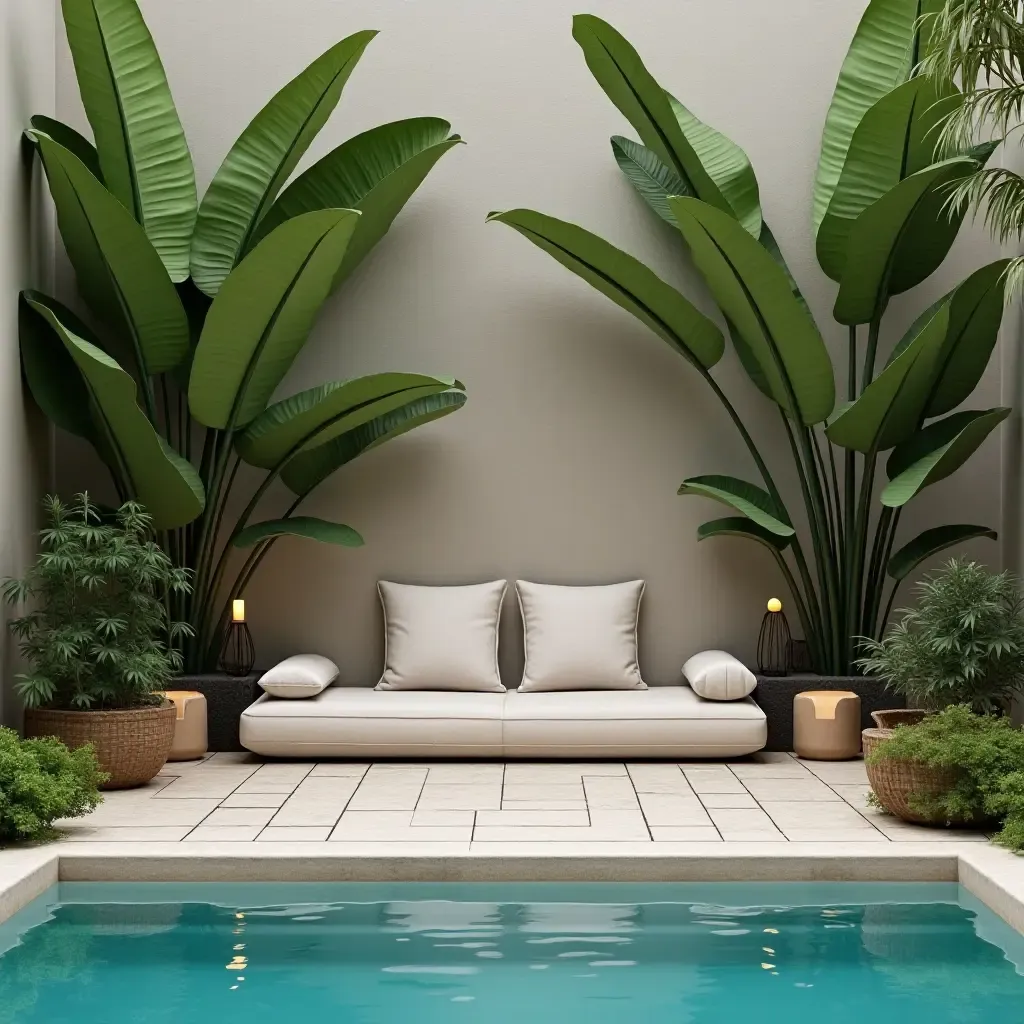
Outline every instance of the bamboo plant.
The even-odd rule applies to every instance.
[[[465,388],[452,378],[397,371],[332,382],[273,400],[326,300],[377,243],[438,160],[461,141],[444,119],[423,116],[374,127],[340,145],[292,179],[297,164],[329,117],[374,32],[361,31],[336,43],[273,96],[236,140],[199,203],[192,160],[158,52],[135,0],[62,0],[62,10],[82,99],[95,142],[49,117],[34,116],[26,136],[41,159],[85,315],[35,290],[22,293],[20,334],[24,373],[35,399],[54,424],[90,442],[109,469],[119,500],[144,504],[170,558],[193,574],[193,593],[176,595],[173,616],[190,624],[196,635],[185,652],[188,670],[213,667],[227,600],[241,594],[275,540],[286,534],[349,547],[363,544],[354,528],[295,513],[312,490],[341,466],[392,437],[458,409],[466,400]],[[266,517],[264,499],[280,481],[293,498],[283,511]],[[242,463],[263,473],[254,486],[252,472],[237,476]]]
[[[599,17],[578,15],[572,31],[597,82],[642,140],[614,137],[610,144],[619,167],[651,209],[679,235],[722,315],[720,325],[640,261],[579,226],[524,208],[489,216],[510,226],[634,316],[670,345],[713,390],[750,455],[757,481],[722,475],[693,476],[678,491],[718,501],[734,513],[701,525],[697,539],[737,535],[765,546],[790,588],[815,670],[836,674],[856,673],[858,638],[882,636],[899,585],[928,557],[969,537],[996,537],[986,525],[954,524],[927,530],[895,546],[902,510],[914,497],[961,466],[1010,412],[1005,408],[960,410],[982,376],[994,346],[1002,317],[1005,259],[983,266],[922,313],[882,361],[880,347],[882,319],[891,298],[923,282],[944,261],[964,217],[945,208],[949,187],[983,166],[995,143],[965,149],[938,160],[935,150],[940,122],[964,100],[951,82],[913,74],[929,44],[923,19],[937,0],[870,0],[844,61],[824,127],[812,207],[817,259],[838,288],[833,315],[847,329],[846,400],[837,405],[835,369],[817,325],[763,215],[755,172],[742,148],[708,125],[658,84],[630,43]],[[724,354],[726,332],[754,386],[775,406],[799,484],[799,497],[782,495],[761,446],[744,421],[739,401],[727,394],[712,371]]]

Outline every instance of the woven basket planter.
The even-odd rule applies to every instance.
[[[82,712],[46,709],[29,709],[25,711],[24,728],[26,737],[54,736],[71,748],[92,744],[101,769],[111,776],[102,788],[107,789],[127,788],[144,784],[152,779],[165,764],[174,738],[176,715],[175,705],[165,700],[162,705],[131,710],[87,711]]]
[[[908,822],[931,825],[972,825],[974,821],[948,821],[944,815],[926,816],[910,805],[911,796],[924,797],[941,795],[954,787],[957,778],[956,773],[948,769],[937,768],[915,761],[886,760],[873,764],[867,760],[879,744],[893,735],[893,729],[866,729],[861,735],[868,779],[875,796],[886,811]]]

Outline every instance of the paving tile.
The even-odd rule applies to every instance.
[[[241,785],[237,790],[240,794],[251,793],[268,793],[275,794],[291,792],[312,770],[312,764],[302,765],[264,765]]]
[[[275,814],[275,809],[271,808],[220,808],[214,811],[201,823],[205,826],[258,826],[262,827],[268,824]]]
[[[427,775],[426,769],[397,769],[385,772],[375,772],[377,766],[373,766],[363,778],[349,805],[350,810],[372,811],[401,810],[411,811],[415,808]]]
[[[330,762],[316,764],[310,773],[310,777],[353,777],[362,778],[370,767],[368,763],[337,763]]]
[[[739,793],[730,792],[712,793],[699,793],[702,804],[707,808],[737,808],[758,809],[758,802],[745,790]]]
[[[256,838],[256,842],[323,842],[327,840],[331,830],[331,826],[315,827],[305,827],[297,826],[279,827],[271,825],[263,829]]]
[[[307,777],[291,794],[271,821],[274,827],[292,826],[334,826],[350,802],[360,783],[360,779],[353,777]]]
[[[652,839],[655,843],[664,842],[722,842],[722,836],[715,827],[686,827],[652,826],[650,830]]]
[[[573,763],[568,762],[538,763],[508,762],[505,767],[505,782],[517,784],[542,783],[570,783],[587,775],[593,777],[627,777],[626,767],[623,763],[605,762]]]
[[[426,810],[418,809],[413,813],[411,822],[412,826],[473,826],[477,812],[473,810]]]
[[[248,826],[211,826],[201,825],[191,831],[186,837],[185,842],[253,842],[263,827],[258,825]]]
[[[817,777],[827,782],[849,782],[866,781],[866,767],[863,760],[849,761],[816,761],[800,760],[800,764]]]
[[[763,763],[752,763],[738,762],[729,765],[735,775],[742,780],[752,779],[775,779],[794,778],[799,779],[814,778],[811,772],[798,762],[792,759],[786,761]]]
[[[411,825],[412,811],[359,811],[347,810],[329,837],[331,841],[347,841],[351,840],[401,842],[435,842],[469,841],[472,833],[472,826],[415,826]]]
[[[562,783],[543,784],[539,783],[521,784],[510,783],[506,780],[503,790],[503,801],[519,801],[584,800],[582,780],[572,784]]]
[[[778,831],[773,821],[763,810],[741,809],[724,809],[708,808],[706,812],[725,837],[726,832],[733,832],[752,833],[762,831],[773,833]]]
[[[255,772],[255,765],[251,768],[231,768],[213,769],[176,778],[154,795],[154,799],[225,798],[248,780]]]
[[[637,793],[672,794],[686,794],[692,791],[681,769],[676,764],[628,764],[627,768]]]
[[[874,825],[854,808],[844,802],[804,801],[791,802],[779,801],[761,801],[761,807],[781,829],[821,830],[826,829],[873,829]]]
[[[708,794],[745,794],[747,791],[741,781],[727,768],[720,770],[709,770],[705,769],[691,770],[684,770],[684,775],[692,790],[702,796]]]
[[[791,801],[812,802],[820,801],[839,802],[842,798],[828,786],[811,775],[806,778],[798,779],[781,778],[763,779],[750,777],[743,780],[745,787],[759,802]]]
[[[92,826],[102,827],[121,826],[195,826],[217,808],[218,799],[197,799],[163,800],[155,798],[145,801],[118,805],[106,802],[82,821]],[[70,822],[56,822],[57,828]]]
[[[711,826],[711,821],[704,807],[695,795],[685,796],[662,793],[640,793],[638,795],[645,819],[650,826]]]
[[[502,789],[499,781],[477,784],[432,784],[429,778],[423,788],[416,806],[417,809],[454,810],[466,809],[471,810],[497,809],[501,807]]]
[[[845,801],[858,809],[868,809],[867,799],[872,790],[868,784],[839,784],[831,783],[831,788]]]
[[[182,840],[192,830],[192,826],[150,826],[136,827],[130,826],[93,828],[85,826],[70,831],[61,838],[69,842],[176,842]]]
[[[566,800],[512,800],[504,799],[502,803],[502,810],[564,810],[568,811],[579,810],[587,810],[588,804],[584,799]]]
[[[476,815],[476,827],[505,826],[517,826],[521,825],[534,826],[578,826],[589,827],[591,823],[588,811],[538,810],[506,810],[479,810]]]
[[[501,785],[504,774],[504,765],[500,763],[459,763],[455,764],[443,764],[431,766],[428,770],[427,785],[442,784],[480,784],[489,783]]]
[[[628,777],[583,776],[583,783],[587,805],[592,808],[635,810],[639,808],[638,798],[632,783]]]
[[[277,794],[257,793],[248,794],[233,794],[224,799],[220,804],[221,808],[243,807],[248,808],[279,808],[288,798],[290,794],[284,793]]]

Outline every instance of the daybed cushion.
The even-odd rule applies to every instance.
[[[726,652],[718,650],[709,650],[697,654],[688,659],[683,666],[682,673],[694,692],[707,700],[730,701],[749,696],[757,686],[756,676],[735,657]]]
[[[273,667],[259,679],[259,685],[266,692],[278,697],[288,699],[299,699],[314,696],[330,686],[336,679],[339,673],[337,665],[328,658],[313,654],[291,656]]]
[[[333,687],[306,701],[282,701],[263,696],[247,709],[240,718],[240,740],[247,749],[266,756],[299,757],[484,757],[500,755],[503,693],[412,691],[385,691],[367,688]]]
[[[688,758],[740,756],[763,748],[767,738],[765,713],[750,699],[725,703],[705,701],[685,686],[624,691],[582,691],[547,693],[477,693],[390,691],[333,687],[306,701],[286,701],[264,696],[241,715],[241,744],[256,753],[269,756],[313,758],[318,757],[494,757],[555,759],[616,758]]]
[[[540,584],[519,580],[516,585],[524,629],[525,666],[519,689],[520,693],[577,690],[646,689],[638,664],[637,623],[645,582],[641,580],[602,586],[564,586]]]
[[[483,584],[463,586],[417,586],[381,581],[378,585],[385,621],[385,667],[377,688],[381,690],[446,690],[503,693],[498,664],[498,624],[507,581],[499,580]]]

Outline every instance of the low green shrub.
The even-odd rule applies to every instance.
[[[905,696],[910,707],[936,709],[955,704],[970,704],[980,715],[1004,709],[1024,679],[1024,604],[1016,579],[1008,573],[993,574],[982,565],[965,559],[953,559],[917,585],[918,605],[903,612],[903,617],[880,642],[862,637],[861,648],[865,656],[856,662],[866,674],[882,677],[890,690]]]
[[[108,777],[99,770],[94,752],[89,745],[71,750],[54,738],[21,740],[13,730],[0,727],[0,841],[46,838],[51,832],[52,822],[59,818],[78,817],[94,809],[101,800],[98,788]]]
[[[1024,850],[1024,732],[1004,716],[975,714],[969,705],[953,705],[915,725],[896,727],[892,737],[882,742],[868,758],[868,764],[889,760],[917,761],[935,768],[949,769],[957,781],[949,791],[938,796],[912,796],[910,801],[915,810],[955,820],[992,818],[1001,822],[1002,828],[993,841],[1016,851]]]

